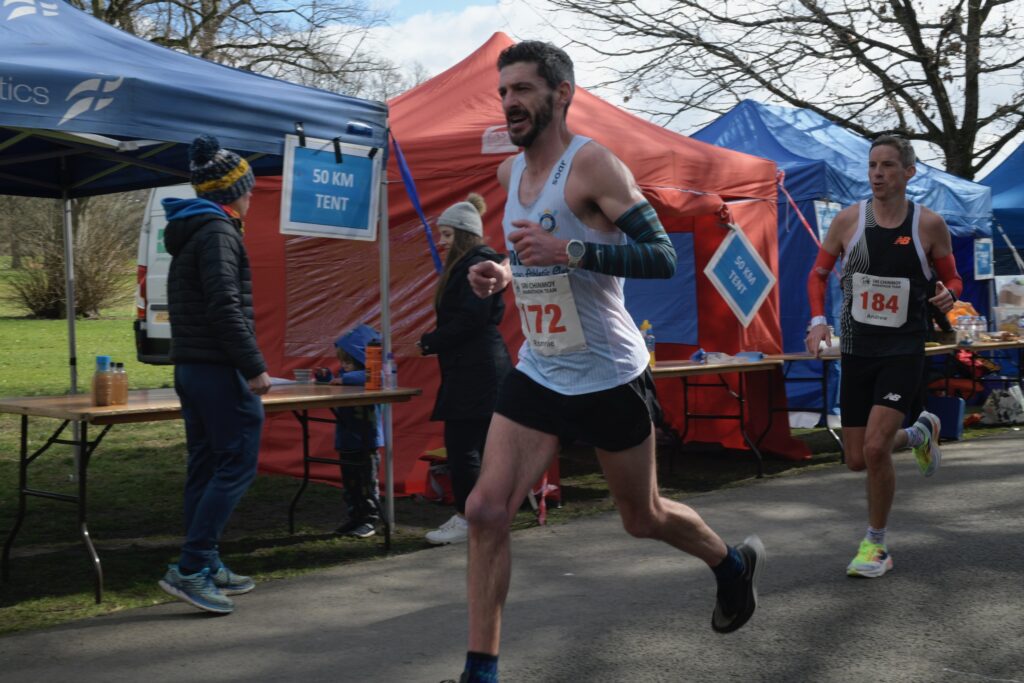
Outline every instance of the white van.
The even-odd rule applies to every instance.
[[[194,198],[195,194],[190,184],[154,188],[150,193],[141,224],[138,254],[136,301],[136,319],[134,323],[137,357],[140,362],[163,365],[169,364],[170,334],[169,313],[167,295],[167,279],[171,258],[164,245],[164,232],[166,225],[166,217],[161,203],[164,198]]]

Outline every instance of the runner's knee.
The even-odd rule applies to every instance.
[[[870,470],[885,466],[891,459],[891,447],[880,442],[867,442],[864,447],[864,461],[866,468]]]
[[[659,526],[657,514],[650,506],[640,507],[619,503],[619,510],[624,529],[632,536],[638,538],[651,538],[656,536]]]
[[[483,530],[507,529],[511,522],[511,517],[503,500],[485,494],[480,487],[476,487],[466,501],[465,510],[465,516],[471,527]]]

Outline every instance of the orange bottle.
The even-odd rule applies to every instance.
[[[373,341],[366,345],[366,355],[365,372],[366,376],[365,387],[368,390],[380,390],[382,387],[382,348],[379,342]]]

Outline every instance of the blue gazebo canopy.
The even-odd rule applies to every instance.
[[[172,51],[115,28],[59,0],[31,2],[4,3],[0,13],[0,194],[50,197],[95,195],[181,182],[187,165],[186,147],[200,132],[215,135],[224,147],[247,154],[257,174],[280,174],[284,137],[301,121],[306,135],[386,149],[387,105],[276,80]]]
[[[825,199],[846,205],[870,196],[870,187],[867,178],[867,161],[871,142],[809,110],[763,104],[745,99],[735,107],[693,135],[695,139],[774,160],[786,173],[785,186],[795,200]],[[966,180],[919,162],[916,175],[908,184],[908,196],[943,216],[955,237],[982,237],[991,235],[992,202],[990,190],[982,184]]]
[[[998,226],[1018,251],[1024,250],[1024,146],[1020,146],[995,169],[987,175],[981,182],[991,188],[993,214]],[[1000,235],[993,239],[996,256],[996,273],[1013,273],[1024,272]]]

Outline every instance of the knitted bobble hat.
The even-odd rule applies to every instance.
[[[250,191],[255,183],[254,176],[248,162],[235,153],[221,148],[217,139],[209,135],[201,135],[194,140],[189,149],[191,183],[198,197],[226,205],[230,204]]]
[[[484,198],[476,193],[470,193],[465,201],[459,202],[445,209],[437,221],[438,226],[445,226],[464,231],[482,237],[483,231],[482,216],[486,210],[486,204]]]

